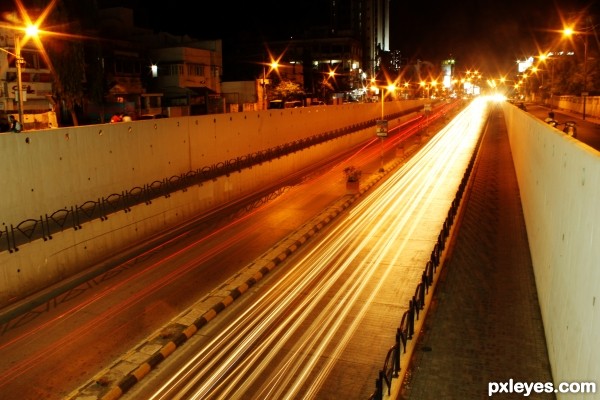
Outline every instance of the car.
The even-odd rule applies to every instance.
[[[303,107],[303,102],[299,100],[296,100],[292,101],[288,101],[284,103],[284,108],[296,108]]]
[[[168,115],[160,113],[153,113],[149,114],[143,114],[137,119],[142,120],[155,119],[168,118]]]
[[[294,108],[303,107],[303,102],[299,100],[286,101],[280,100],[271,100],[268,105],[268,109],[281,109]]]

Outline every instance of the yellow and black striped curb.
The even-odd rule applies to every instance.
[[[276,246],[276,257],[262,257],[263,265],[259,262],[254,262],[246,271],[251,275],[232,289],[198,318],[188,325],[176,323],[177,327],[184,327],[173,339],[163,344],[156,351],[155,336],[140,345],[133,351],[99,374],[89,383],[68,396],[69,400],[97,399],[106,400],[116,400],[126,393],[178,348],[186,342],[198,331],[285,260],[313,236],[325,227],[388,173],[407,160],[409,151],[405,156],[395,159],[387,165],[384,171],[374,174],[361,185],[358,193],[345,195],[336,202]],[[155,350],[144,362],[134,364],[141,357],[148,357],[147,349]],[[121,378],[118,384],[105,392],[110,383]],[[182,314],[189,318],[190,310]],[[123,372],[124,368],[131,372]],[[204,298],[200,303],[205,303]]]

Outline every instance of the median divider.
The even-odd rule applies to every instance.
[[[356,194],[346,194],[286,238],[282,240],[271,249],[230,279],[225,284],[208,294],[196,304],[173,320],[169,325],[154,333],[134,349],[119,359],[109,367],[98,374],[89,382],[66,397],[70,400],[80,400],[94,398],[104,400],[116,400],[126,393],[176,350],[184,344],[195,334],[242,295],[264,278],[311,238],[327,226],[340,214],[347,209],[382,178],[403,163],[412,152],[408,151],[400,157],[395,158],[386,165],[384,170],[373,174],[363,181],[359,190]]]

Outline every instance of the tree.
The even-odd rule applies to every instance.
[[[53,88],[54,96],[65,110],[70,113],[73,125],[79,125],[76,111],[77,107],[82,107],[84,99],[84,56],[82,44],[71,42],[63,41],[54,43],[54,46],[50,46],[48,52],[53,65],[53,74],[54,80]]]
[[[85,47],[85,53],[87,100],[92,104],[97,104],[101,108],[100,117],[100,122],[102,123],[106,122],[104,118],[106,102],[106,97],[109,90],[103,65],[104,60],[103,55],[102,48],[98,42],[95,42]]]
[[[302,99],[305,95],[304,91],[298,83],[288,80],[282,80],[279,84],[272,89],[272,93],[274,96],[283,100],[296,99]]]
[[[81,23],[86,19],[92,19],[95,13],[91,11],[95,2],[91,0],[59,0],[52,11],[51,16],[53,26],[52,32],[61,33],[65,35],[49,35],[44,42],[53,79],[53,96],[61,108],[61,114],[66,112],[70,114],[73,125],[79,126],[76,109],[83,106],[84,98],[85,64],[83,43],[81,33]],[[33,1],[34,5],[45,1]]]

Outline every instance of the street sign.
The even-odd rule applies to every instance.
[[[386,120],[377,120],[376,123],[376,135],[379,137],[387,137],[388,133],[388,121]]]

